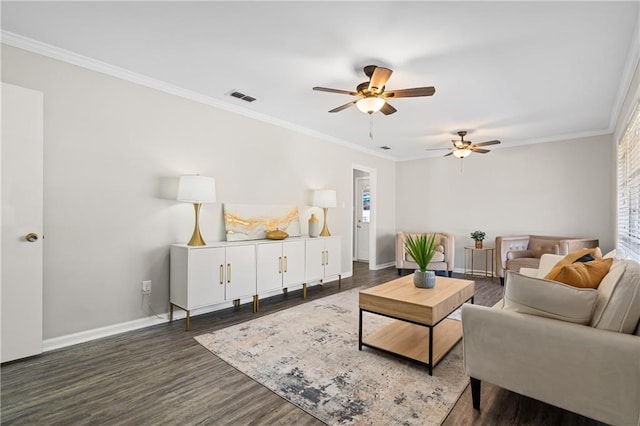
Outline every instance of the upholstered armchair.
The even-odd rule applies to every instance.
[[[454,255],[455,247],[454,238],[452,234],[441,232],[436,232],[436,252],[428,266],[428,270],[439,271],[446,271],[450,278],[452,275],[454,264]],[[407,269],[416,270],[418,266],[406,251],[405,246],[405,242],[408,235],[415,236],[425,234],[431,235],[433,233],[411,233],[399,232],[396,236],[396,267],[400,276],[403,269]]]
[[[496,266],[496,274],[504,286],[505,271],[512,270],[517,272],[522,268],[538,268],[541,256],[546,253],[560,255],[564,255],[582,248],[594,248],[599,246],[599,240],[567,237],[531,235],[521,235],[517,236],[498,236],[495,240]]]
[[[492,308],[465,303],[462,308],[464,363],[466,373],[470,376],[473,408],[481,409],[481,383],[485,381],[509,390],[611,425],[640,425],[640,264],[629,260],[614,260],[609,271],[596,289],[579,288],[548,280],[508,271],[505,282],[504,298]]]

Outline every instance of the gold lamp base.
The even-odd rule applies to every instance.
[[[190,246],[202,246],[206,245],[206,244],[200,232],[199,225],[199,216],[201,205],[201,203],[194,203],[195,217],[195,225],[192,237],[191,238],[187,245]]]
[[[327,214],[328,208],[323,208],[324,214],[324,220],[323,227],[319,235],[322,236],[331,236],[327,224]]]

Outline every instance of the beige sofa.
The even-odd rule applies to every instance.
[[[559,255],[565,255],[573,251],[583,248],[593,248],[599,246],[599,240],[553,236],[529,235],[519,235],[517,236],[498,236],[495,240],[496,266],[496,275],[500,278],[501,284],[504,284],[505,270],[512,270],[518,272],[522,267],[529,268],[537,268],[542,255],[547,253]]]
[[[597,289],[579,289],[559,283],[510,271],[506,275],[504,299],[492,308],[468,304],[463,305],[462,312],[465,372],[471,377],[473,407],[479,410],[481,381],[486,381],[501,387],[612,425],[640,425],[640,264],[629,260],[615,260]]]
[[[447,271],[449,277],[452,276],[454,265],[454,257],[455,247],[454,238],[452,234],[441,232],[436,232],[436,239],[437,251],[428,266],[428,269],[436,271]],[[407,235],[417,236],[424,233],[413,233],[399,232],[396,236],[396,267],[400,276],[403,269],[416,270],[418,266],[406,251],[405,246]],[[428,231],[426,234],[431,235]]]

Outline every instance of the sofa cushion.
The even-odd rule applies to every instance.
[[[528,249],[534,252],[534,257],[540,258],[544,253],[557,254],[557,246],[559,239],[554,239],[538,238],[531,236],[529,242]]]
[[[525,276],[509,270],[505,282],[503,309],[516,312],[540,316],[585,325],[590,323],[598,297],[598,291],[593,289],[582,289],[553,281]]]
[[[603,279],[598,288],[598,299],[591,324],[593,327],[613,331],[629,334],[633,333],[640,319],[640,264],[630,260],[614,260],[609,272]]]
[[[532,258],[536,257],[534,252],[531,250],[512,250],[508,252],[507,253],[507,260],[511,260],[521,258]]]
[[[536,258],[517,258],[519,259],[507,260],[506,265],[508,270],[519,271],[522,267],[529,268],[535,268],[537,269],[539,265],[540,259]]]

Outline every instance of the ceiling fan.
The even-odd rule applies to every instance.
[[[453,148],[440,148],[426,149],[429,150],[441,150],[448,149],[452,151],[444,155],[447,156],[453,155],[461,159],[467,157],[473,152],[483,154],[490,152],[490,150],[481,148],[479,147],[494,145],[502,143],[498,140],[493,140],[475,144],[468,140],[463,140],[467,133],[466,131],[460,131],[456,133],[460,136],[460,140],[452,140]]]
[[[365,76],[369,77],[369,81],[361,83],[356,87],[356,91],[352,91],[319,87],[313,87],[313,90],[334,93],[351,95],[360,97],[359,98],[328,111],[331,113],[342,111],[354,105],[361,111],[368,114],[372,114],[379,111],[386,115],[394,114],[397,110],[387,102],[387,98],[419,97],[426,96],[432,96],[435,92],[435,87],[422,87],[389,91],[385,91],[385,86],[393,71],[390,69],[373,65],[368,65],[364,67]]]

